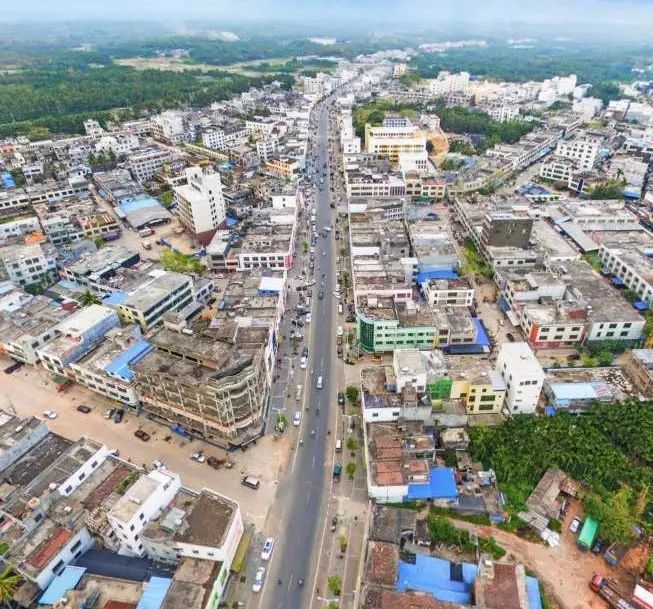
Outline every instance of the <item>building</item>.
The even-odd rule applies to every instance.
[[[186,184],[174,188],[174,194],[177,205],[180,220],[187,230],[194,234],[200,243],[207,245],[211,240],[216,231],[225,220],[226,216],[225,204],[222,192],[222,185],[219,173],[198,167],[191,167],[186,169]]]
[[[17,244],[0,248],[0,257],[8,278],[17,285],[26,286],[37,284],[49,285],[57,277],[57,272],[54,248],[50,245],[32,244]]]
[[[151,133],[153,138],[171,143],[179,143],[185,139],[184,116],[182,113],[174,110],[167,110],[151,118]]]
[[[54,329],[54,338],[37,350],[38,357],[46,369],[58,375],[73,376],[69,366],[94,348],[99,342],[103,340],[106,333],[120,324],[117,314],[111,308],[100,305],[93,304],[77,311],[60,322]]]
[[[497,357],[496,367],[506,386],[505,406],[507,411],[512,414],[533,414],[538,404],[544,381],[544,373],[542,368],[528,344],[523,342],[508,342],[502,344]]]
[[[640,394],[645,397],[649,398],[653,397],[653,349],[633,349],[626,353],[626,358],[622,366],[624,371]]]
[[[559,141],[555,151],[555,156],[571,160],[576,162],[581,170],[587,171],[593,168],[598,154],[599,146],[599,142],[596,138],[582,137]]]
[[[416,127],[411,124],[407,126],[391,127],[382,126],[377,128],[366,123],[365,130],[365,152],[378,155],[388,158],[393,162],[398,162],[400,153],[422,153],[426,148],[426,137]]]
[[[128,156],[126,165],[134,179],[140,184],[150,181],[163,166],[171,161],[172,157],[169,151],[161,148],[151,147],[146,147],[135,150]]]
[[[118,295],[114,300],[117,304],[117,309],[123,323],[134,323],[140,325],[143,331],[147,331],[162,322],[162,317],[169,311],[177,311],[185,307],[193,301],[193,286],[191,277],[183,274],[165,271],[160,269],[155,269],[147,274],[144,280],[127,294]]]
[[[35,417],[24,419],[0,410],[0,472],[3,472],[16,461],[33,448],[49,433],[46,424],[42,421]]]
[[[108,522],[119,540],[121,550],[126,553],[138,556],[145,556],[145,550],[140,536],[143,530],[151,520],[159,517],[164,509],[168,506],[182,485],[178,475],[163,469],[158,469],[138,478],[135,482],[109,511],[107,515]]]
[[[472,307],[474,298],[474,288],[466,277],[458,277],[449,279],[428,279],[421,283],[422,292],[427,302],[431,307],[458,306]]]
[[[145,410],[154,417],[182,428],[187,433],[222,446],[240,446],[259,436],[269,393],[270,378],[266,364],[265,351],[270,330],[263,326],[240,327],[228,317],[216,329],[201,321],[181,333],[165,328],[150,338],[154,349],[134,365],[135,383]]]
[[[649,306],[653,306],[653,266],[650,261],[653,254],[653,238],[647,233],[643,233],[636,239],[622,239],[619,245],[609,245],[602,243],[599,249],[599,255],[604,268],[636,294],[639,300]]]

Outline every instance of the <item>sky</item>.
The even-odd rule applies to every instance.
[[[653,35],[653,0],[242,0],[238,3],[231,0],[1,0],[0,21],[71,21],[100,19],[114,21],[139,20],[163,21],[180,20],[187,21],[200,19],[229,23],[266,21],[297,23],[321,23],[325,28],[337,24],[358,25],[362,31],[380,24],[411,25],[422,28],[429,26],[437,27],[450,22],[461,22],[474,24],[512,22],[565,24],[574,23],[633,24],[649,24]]]

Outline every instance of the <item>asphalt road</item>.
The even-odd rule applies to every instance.
[[[279,485],[272,516],[279,515],[277,545],[269,567],[261,597],[260,607],[272,609],[303,609],[310,606],[310,597],[313,587],[314,569],[319,547],[331,472],[326,470],[329,460],[327,455],[333,436],[328,435],[335,418],[337,383],[335,376],[335,318],[336,302],[332,295],[334,289],[336,247],[332,231],[325,238],[318,234],[315,261],[315,280],[309,356],[305,408],[299,437],[302,444],[297,446],[297,452],[288,475]],[[318,233],[334,223],[335,211],[329,207],[328,178],[323,166],[326,161],[328,117],[326,108],[323,104],[319,110],[316,168],[311,169],[315,178],[324,177],[325,184],[316,194],[316,220]],[[320,375],[323,381],[322,389],[317,389],[317,380]],[[324,294],[323,300],[316,297],[321,290]],[[300,579],[305,580],[302,588],[297,584]]]

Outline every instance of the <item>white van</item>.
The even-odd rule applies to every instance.
[[[339,439],[337,439],[335,445],[335,452],[341,452],[342,450],[342,441]]]
[[[342,303],[338,303],[338,313],[341,314],[343,313],[343,307]]]
[[[344,332],[344,331],[342,326],[338,326],[337,329],[337,336],[339,337],[343,336]]]
[[[258,489],[260,485],[260,481],[256,478],[251,476],[246,476],[241,480],[241,484],[250,488],[254,489]]]
[[[317,378],[317,382],[316,385],[317,389],[322,389],[323,387],[323,378],[324,377],[320,376]]]

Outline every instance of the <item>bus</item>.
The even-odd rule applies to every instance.
[[[587,516],[577,540],[577,544],[578,548],[584,551],[590,550],[593,546],[597,536],[599,527],[599,521],[590,516]]]

